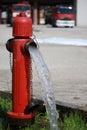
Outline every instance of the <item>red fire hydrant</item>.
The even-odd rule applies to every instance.
[[[13,34],[14,38],[13,39],[9,39],[6,46],[7,46],[8,51],[12,52],[13,54],[13,60],[12,77],[12,111],[7,112],[8,118],[9,116],[9,121],[10,125],[13,129],[12,130],[19,127],[20,126],[26,126],[29,122],[29,120],[34,118],[34,113],[31,112],[27,113],[26,112],[26,108],[31,102],[31,59],[29,54],[27,55],[25,47],[28,42],[33,43],[35,42],[31,39],[32,33],[32,23],[31,18],[26,17],[25,13],[20,13],[20,15],[15,18],[14,17],[13,28]]]

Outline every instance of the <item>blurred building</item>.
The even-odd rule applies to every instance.
[[[76,5],[76,17],[77,25],[80,26],[87,26],[87,0],[77,0]]]
[[[73,5],[75,9],[75,22],[76,26],[87,26],[87,12],[86,14],[87,10],[87,0],[26,0],[26,1],[30,3],[32,7],[32,14],[33,24],[43,24],[44,22],[44,11],[49,7],[50,7],[62,4],[65,5]],[[11,8],[13,3],[23,2],[24,0],[2,0],[4,1],[0,1],[0,23],[9,23],[10,18],[11,14],[10,15],[11,11]]]

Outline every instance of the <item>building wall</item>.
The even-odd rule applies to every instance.
[[[87,26],[87,0],[77,0],[77,26]]]

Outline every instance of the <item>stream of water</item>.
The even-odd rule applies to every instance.
[[[41,81],[43,94],[43,98],[46,108],[47,113],[48,113],[50,125],[50,129],[53,130],[58,130],[58,119],[59,115],[56,109],[56,104],[53,92],[53,86],[50,73],[49,72],[48,68],[44,61],[39,49],[38,48],[33,46],[29,46],[29,50],[31,57],[33,60],[36,67],[37,72]]]

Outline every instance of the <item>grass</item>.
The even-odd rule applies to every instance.
[[[60,130],[87,130],[87,127],[86,118],[83,114],[82,112],[78,111],[73,111],[72,109],[72,111],[65,113],[62,112],[62,116],[59,111],[60,116],[58,121],[58,125]],[[30,128],[25,128],[25,130],[39,130],[37,129],[42,130],[50,130],[49,119],[46,112],[44,113],[38,113],[40,112],[36,113],[35,120],[34,124],[29,127]],[[0,130],[2,130],[1,127],[2,127],[1,124],[3,118],[7,118],[6,112],[10,109],[11,109],[11,99],[4,98],[0,97]]]
[[[49,119],[47,115],[47,113],[41,114],[37,113],[36,117],[35,118],[35,122],[30,128],[30,130],[38,130],[39,127],[39,130],[50,130]],[[27,130],[27,129],[26,128],[26,130]]]
[[[11,100],[9,99],[4,99],[0,97],[0,117],[6,117],[6,113],[11,107]]]
[[[86,119],[81,115],[83,114],[77,111],[76,112],[72,112],[68,115],[70,116],[68,116],[65,114],[63,118],[63,121],[60,121],[60,125],[62,125],[59,127],[63,128],[60,130],[87,130],[87,126]]]

